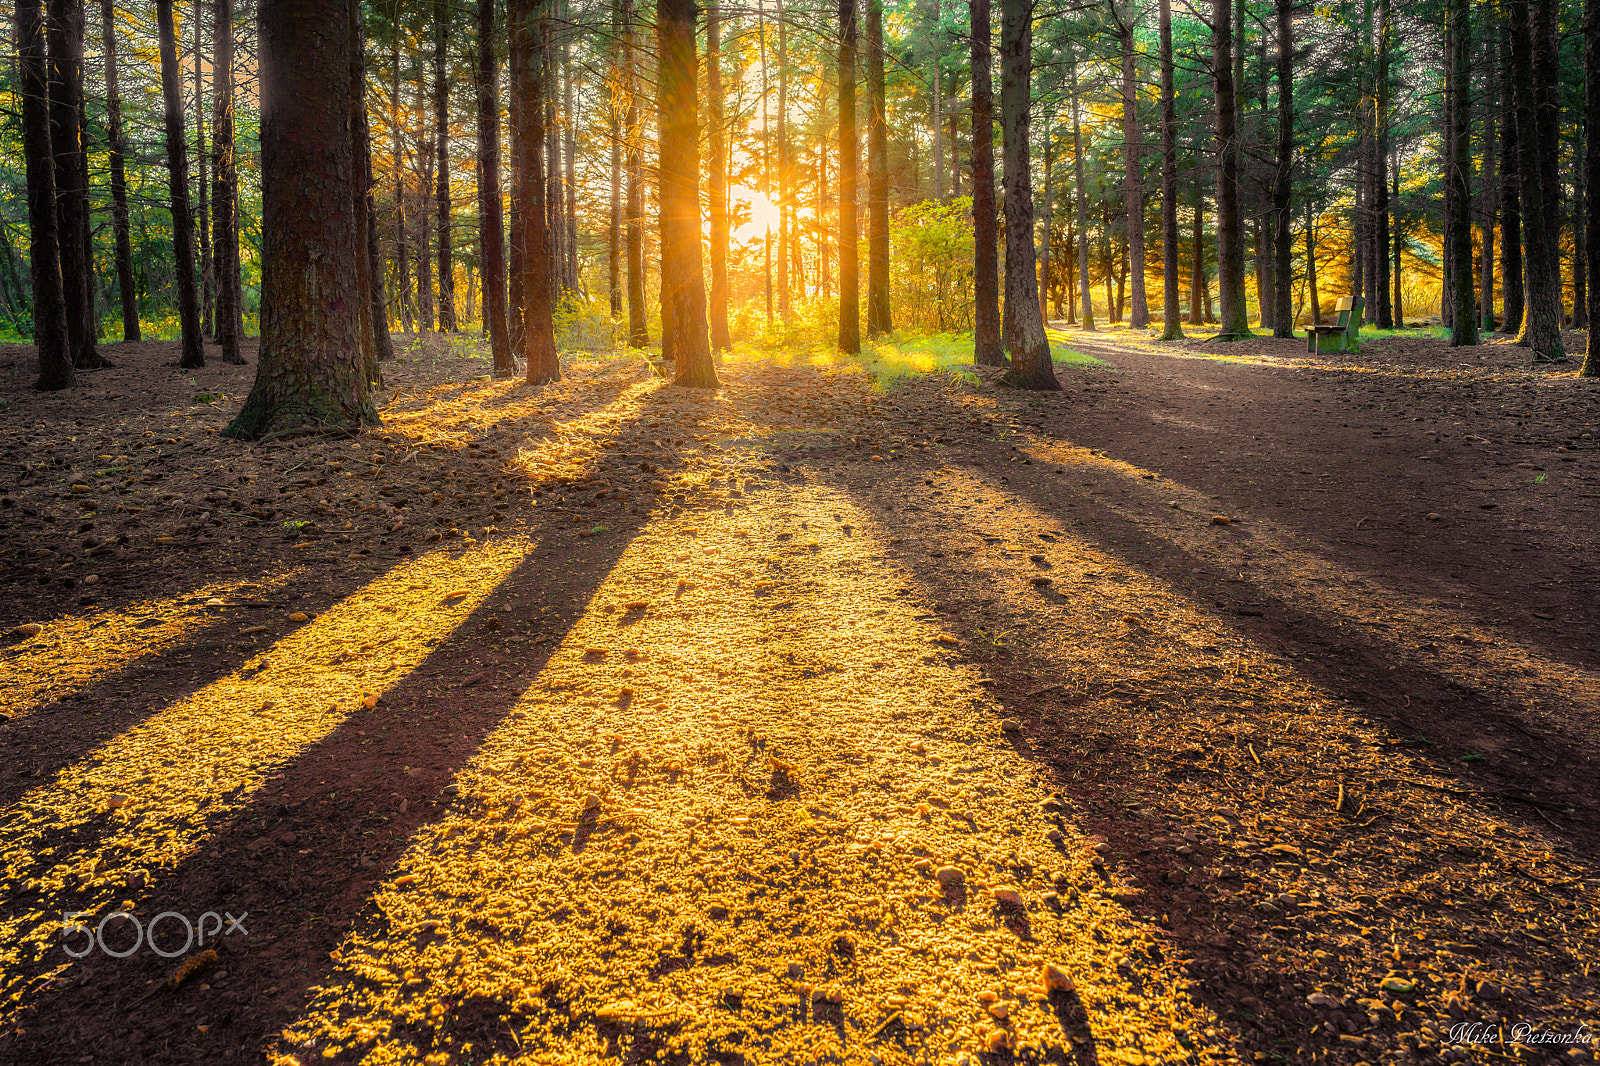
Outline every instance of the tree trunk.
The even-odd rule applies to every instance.
[[[166,149],[169,177],[175,265],[182,344],[182,355],[178,365],[184,369],[205,366],[196,287],[192,220],[189,202],[187,155],[183,132],[182,85],[178,61],[171,0],[157,0],[157,18],[165,117]],[[339,99],[348,99],[347,85]],[[347,70],[340,68],[339,76],[348,77]],[[350,148],[347,142],[344,149],[347,156]]]
[[[1387,169],[1389,153],[1390,105],[1389,86],[1392,25],[1390,0],[1380,0],[1378,81],[1376,95],[1376,122],[1373,160],[1375,168],[1373,184],[1375,233],[1373,244],[1374,287],[1378,297],[1376,308],[1376,326],[1381,329],[1393,329],[1396,324],[1389,293],[1389,259],[1388,255],[1391,205]]]
[[[608,308],[613,320],[620,318],[623,307],[623,294],[621,278],[622,238],[622,132],[620,96],[624,77],[619,60],[621,34],[625,31],[622,15],[623,7],[620,0],[612,0],[612,36],[608,46],[610,73],[608,97],[609,169],[610,187],[607,247]],[[712,207],[716,211],[716,201],[713,196]],[[708,16],[708,32],[712,19]]]
[[[642,140],[643,134],[640,101],[639,75],[636,64],[637,20],[631,0],[624,0],[627,27],[624,36],[624,65],[627,72],[627,216],[626,237],[628,268],[629,345],[641,349],[650,346],[645,304],[645,285]]]
[[[867,328],[869,337],[883,336],[893,331],[889,299],[890,236],[889,231],[889,174],[884,62],[884,42],[882,0],[868,0],[867,27],[867,69],[869,100],[868,135],[868,247],[869,251]]]
[[[440,332],[457,333],[452,246],[452,221],[449,148],[449,84],[446,59],[452,20],[452,0],[438,0],[435,7],[436,38],[433,59],[436,153],[434,197],[437,214],[438,292],[438,327]]]
[[[1238,194],[1238,145],[1236,133],[1236,99],[1233,60],[1233,0],[1213,0],[1211,7],[1213,27],[1213,72],[1215,81],[1216,137],[1218,154],[1217,229],[1218,277],[1222,322],[1217,338],[1227,340],[1250,335],[1244,285],[1243,246]]]
[[[433,263],[430,214],[433,198],[433,176],[436,163],[435,134],[429,129],[427,74],[419,61],[417,85],[417,111],[424,133],[418,137],[416,157],[420,164],[416,217],[417,221],[417,327],[419,332],[433,331],[435,322],[434,309]]]
[[[991,72],[991,21],[990,0],[969,0],[971,31],[972,125],[972,148],[971,157],[973,192],[974,251],[974,325],[975,361],[978,365],[1003,366],[1008,363],[1000,339],[997,218],[994,194],[992,77]]]
[[[96,351],[98,325],[93,298],[93,264],[88,245],[89,219],[84,121],[83,68],[85,23],[82,0],[48,0],[46,32],[49,50],[49,114],[54,156],[59,258],[70,348],[75,369],[97,369],[111,365]]]
[[[1293,93],[1294,75],[1293,64],[1294,48],[1293,19],[1295,8],[1294,0],[1276,0],[1278,119],[1275,174],[1273,191],[1275,274],[1273,329],[1275,338],[1293,337],[1295,323],[1291,308],[1292,259],[1291,238],[1291,207],[1294,148],[1294,127],[1295,117]]]
[[[1138,88],[1137,57],[1134,27],[1138,17],[1134,11],[1122,20],[1120,33],[1122,69],[1122,107],[1124,142],[1124,167],[1128,258],[1131,265],[1131,313],[1130,328],[1145,329],[1150,325],[1146,288],[1144,233],[1144,188],[1142,168],[1143,134],[1137,111]]]
[[[1525,299],[1522,245],[1521,206],[1521,142],[1514,79],[1515,66],[1512,46],[1510,20],[1502,22],[1500,58],[1501,154],[1499,190],[1500,228],[1500,268],[1502,291],[1502,316],[1499,332],[1503,335],[1520,335]]]
[[[365,36],[361,3],[350,2],[347,8],[351,22],[352,44],[348,54],[350,85],[348,123],[352,157],[352,179],[350,187],[353,202],[354,232],[356,247],[354,257],[358,306],[358,348],[362,370],[362,380],[376,386],[382,377],[377,365],[377,350],[371,310],[371,263],[367,255],[368,187],[370,180],[370,142],[365,103]]]
[[[1535,34],[1528,3],[1510,3],[1512,57],[1518,121],[1518,146],[1526,166],[1519,169],[1524,246],[1524,314],[1518,344],[1532,348],[1535,362],[1558,362],[1565,359],[1560,333],[1561,297],[1554,197],[1554,174],[1544,175],[1546,123],[1541,116],[1545,95],[1535,83],[1535,75],[1548,72],[1549,61],[1536,63],[1535,52],[1541,52],[1544,33]]]
[[[933,0],[932,9],[933,26],[929,36],[931,56],[931,106],[929,127],[931,135],[933,159],[933,200],[943,202],[945,195],[944,161],[942,139],[942,103],[941,66],[942,36],[940,32],[940,24],[942,13],[940,0]]]
[[[1469,172],[1472,162],[1470,149],[1471,115],[1468,75],[1471,40],[1468,0],[1450,0],[1450,52],[1455,90],[1452,96],[1450,119],[1452,127],[1451,161],[1445,177],[1451,192],[1447,202],[1451,211],[1447,221],[1452,233],[1453,315],[1450,346],[1469,346],[1478,344],[1478,322],[1474,295]]]
[[[1169,341],[1184,338],[1179,311],[1179,232],[1177,216],[1177,192],[1175,138],[1175,93],[1170,0],[1159,0],[1160,82],[1160,107],[1163,287],[1163,327],[1161,339]]]
[[[1306,207],[1305,243],[1306,249],[1306,271],[1309,290],[1309,300],[1311,307],[1311,324],[1316,325],[1322,324],[1315,245],[1315,224],[1310,203]]]
[[[362,245],[356,226],[354,153],[349,122],[328,119],[352,114],[350,53],[361,46],[348,0],[261,0],[258,8],[263,232],[273,236],[265,245],[262,267],[261,346],[254,388],[224,435],[250,440],[316,433],[350,433],[378,421],[360,353],[357,259]]]
[[[657,34],[659,65],[657,105],[660,171],[663,355],[670,353],[675,365],[674,384],[682,386],[715,388],[719,386],[709,344],[701,255],[701,234],[698,179],[699,162],[694,0],[657,0]]]
[[[574,76],[571,55],[571,33],[567,32],[562,48],[564,119],[562,130],[565,182],[564,196],[565,214],[565,263],[564,274],[569,288],[576,290],[581,289],[578,269],[576,209],[577,203],[576,164],[576,133],[579,117],[574,96]],[[570,2],[567,6],[566,19],[571,22]]]
[[[1195,187],[1195,201],[1191,237],[1191,271],[1188,314],[1188,324],[1200,325],[1206,322],[1209,300],[1206,294],[1207,282],[1204,247],[1204,198],[1197,179]]]
[[[1069,61],[1070,104],[1073,118],[1073,155],[1075,182],[1075,223],[1078,235],[1078,276],[1081,330],[1096,331],[1092,300],[1086,215],[1087,192],[1085,186],[1077,74],[1077,62],[1075,54]]]
[[[216,335],[223,362],[238,365],[244,362],[239,347],[242,334],[242,289],[238,241],[237,166],[235,139],[233,0],[215,0],[213,16],[213,149],[215,156],[213,171],[213,261],[217,278]]]
[[[40,0],[17,0],[14,25],[17,47],[17,69],[22,110],[22,130],[27,183],[33,313],[33,336],[40,371],[34,387],[45,392],[65,389],[76,384],[67,319],[67,311],[60,263],[59,222],[56,206],[55,169],[49,106],[49,69],[46,55],[43,12]]]
[[[777,127],[778,155],[779,258],[776,282],[779,313],[787,328],[792,314],[790,268],[793,209],[790,193],[791,181],[791,147],[788,134],[787,28],[782,0],[776,0],[776,16],[778,23],[777,51],[778,97]]]
[[[193,46],[194,89],[196,113],[196,179],[197,201],[196,238],[199,250],[200,313],[202,335],[215,335],[215,274],[211,249],[212,231],[207,172],[207,157],[203,62],[202,13],[204,0],[193,0],[194,35]]]
[[[729,285],[727,263],[730,227],[727,185],[727,151],[725,141],[721,60],[721,17],[714,0],[706,8],[706,46],[708,125],[708,190],[710,225],[710,267],[709,324],[711,349],[716,353],[731,351],[731,334],[728,321]]]
[[[508,217],[508,333],[513,359],[525,349],[524,323],[526,304],[523,286],[525,275],[524,228],[521,221],[522,198],[519,183],[524,173],[523,117],[522,96],[523,79],[517,74],[529,63],[525,51],[526,37],[520,30],[519,16],[507,0],[506,30],[508,74],[507,135],[511,172]]]
[[[1495,216],[1493,191],[1496,182],[1497,152],[1496,105],[1491,92],[1483,117],[1483,159],[1479,197],[1480,280],[1479,289],[1480,330],[1485,334],[1494,332],[1496,325],[1494,294],[1495,233],[1494,228]],[[1494,51],[1486,48],[1492,58]]]
[[[1405,328],[1403,311],[1402,270],[1401,258],[1404,241],[1404,231],[1397,213],[1393,223],[1393,253],[1392,276],[1393,300],[1393,327],[1399,329]],[[1399,162],[1397,156],[1391,159],[1391,203],[1399,203]]]
[[[1046,122],[1042,139],[1044,156],[1044,182],[1041,208],[1042,224],[1039,243],[1039,262],[1038,266],[1041,313],[1047,324],[1049,320],[1049,294],[1052,288],[1051,233],[1053,218],[1053,206],[1052,199],[1055,155],[1054,151],[1053,120],[1052,116]]]
[[[495,0],[478,0],[477,79],[477,134],[481,271],[483,279],[485,324],[491,343],[493,373],[496,378],[509,378],[515,370],[506,315],[504,227],[500,170],[499,105],[498,95],[499,73],[495,46],[496,34]]]
[[[1584,71],[1584,104],[1585,150],[1582,164],[1591,180],[1587,187],[1592,190],[1594,177],[1600,174],[1600,0],[1585,0],[1582,15],[1582,28]],[[1585,245],[1588,331],[1585,356],[1579,373],[1584,377],[1600,377],[1600,341],[1595,336],[1600,330],[1600,213],[1591,205],[1586,214],[1584,231],[1578,235]]]
[[[1029,160],[1032,0],[1001,0],[1001,98],[1006,245],[1005,296],[1003,334],[1013,364],[1002,380],[1017,388],[1057,390],[1061,387],[1054,373],[1050,345],[1045,332],[1035,270],[1033,200]]]
[[[141,340],[137,293],[133,273],[125,165],[125,150],[114,16],[112,0],[101,0],[102,35],[107,103],[108,148],[116,263],[125,342]]]
[[[410,258],[406,226],[406,186],[403,159],[400,98],[400,54],[399,49],[400,27],[394,25],[391,52],[391,132],[395,181],[394,203],[397,276],[396,287],[403,332],[410,333],[413,329],[413,315]]]
[[[516,42],[513,76],[517,85],[519,131],[516,182],[523,299],[524,303],[523,353],[527,384],[541,384],[560,379],[560,367],[554,340],[550,245],[544,167],[545,135],[545,92],[549,71],[545,25],[549,0],[511,0],[508,21]]]
[[[839,304],[838,347],[849,355],[860,352],[859,313],[859,256],[856,214],[857,150],[855,96],[857,56],[857,34],[855,0],[839,0],[840,36],[838,63],[839,194],[838,201],[839,267]]]

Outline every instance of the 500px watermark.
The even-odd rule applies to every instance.
[[[106,915],[92,928],[82,922],[96,912],[63,912],[62,931],[62,947],[72,958],[83,958],[97,949],[114,958],[128,958],[146,944],[153,953],[165,958],[178,958],[197,946],[203,948],[207,942],[236,934],[250,935],[244,924],[248,911],[237,917],[225,911],[220,915],[213,911],[204,912],[195,923],[179,912],[165,911],[153,916],[146,925],[131,911],[117,910]],[[179,927],[184,933],[182,946],[173,948]],[[158,927],[162,929],[161,944],[157,939]]]

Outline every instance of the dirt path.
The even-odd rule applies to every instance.
[[[44,630],[5,653],[4,808],[4,1057],[14,1061],[274,1061],[1163,1062],[1589,1061],[1590,1049],[1513,1038],[1598,1031],[1595,706],[1592,503],[1597,393],[1574,378],[1522,374],[1495,348],[1461,376],[1427,343],[1368,345],[1368,365],[1285,366],[1269,341],[1224,363],[1072,335],[1106,366],[1071,372],[1067,396],[1022,397],[935,375],[876,393],[850,368],[733,365],[715,398],[663,387],[634,362],[588,364],[560,391],[468,381],[470,361],[400,366],[382,440],[216,456],[251,489],[197,526],[236,572],[148,565],[174,517],[142,508],[121,568],[91,554],[50,565],[76,584],[38,584],[34,551],[83,496],[65,472],[13,492],[12,556]],[[57,915],[81,910],[90,925],[121,907],[141,917],[249,912],[249,933],[215,938],[217,956],[167,991],[180,962],[151,955],[67,957]],[[100,522],[136,497],[98,491]],[[132,926],[119,918],[104,935],[119,950]]]

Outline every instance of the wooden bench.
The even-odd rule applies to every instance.
[[[1308,328],[1308,353],[1327,352],[1359,351],[1359,329],[1363,308],[1363,298],[1349,296],[1339,299],[1336,306],[1337,318],[1334,324],[1314,325]]]

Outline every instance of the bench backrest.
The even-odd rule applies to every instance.
[[[1346,296],[1337,300],[1335,309],[1337,313],[1335,324],[1336,329],[1345,329],[1349,326],[1351,319],[1351,313],[1354,302],[1352,297]]]
[[[1363,320],[1364,298],[1357,296],[1351,301],[1352,305],[1347,323],[1347,338],[1351,340],[1358,340],[1360,326]]]

